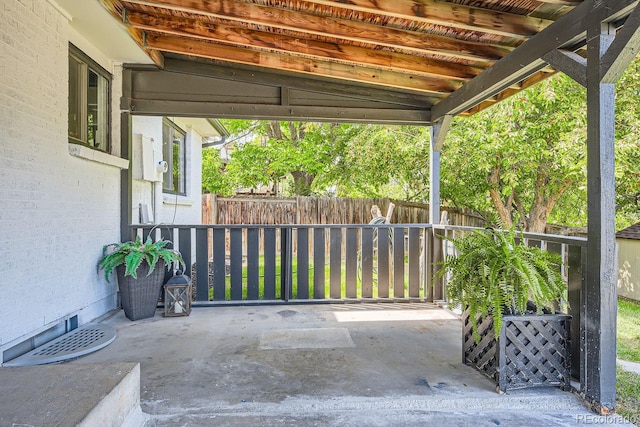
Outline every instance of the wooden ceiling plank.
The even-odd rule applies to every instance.
[[[407,89],[427,93],[449,93],[461,86],[459,82],[436,78],[413,76],[403,73],[374,69],[368,67],[354,66],[333,62],[314,60],[303,58],[222,45],[174,36],[155,34],[147,34],[146,41],[149,47],[157,50],[206,58],[246,64],[268,68],[335,78],[345,80],[370,83],[395,88]]]
[[[369,49],[361,47],[301,39],[268,33],[241,29],[184,18],[166,16],[158,17],[136,12],[128,12],[127,17],[128,24],[139,29],[160,32],[185,37],[193,37],[243,47],[250,46],[255,49],[265,49],[269,51],[277,51],[321,59],[347,62],[353,64],[394,71],[405,72],[425,76],[442,76],[454,79],[467,80],[481,73],[484,68],[474,67],[456,63],[390,52]]]
[[[329,0],[304,0],[310,3],[394,17],[432,24],[511,37],[527,38],[533,36],[553,22],[548,20],[519,15],[500,12],[432,0],[395,0],[391,1],[363,0],[334,1]]]
[[[245,27],[249,24],[265,26],[317,36],[336,38],[361,43],[365,43],[426,53],[436,51],[442,55],[474,60],[494,60],[502,58],[514,48],[508,45],[489,44],[463,40],[413,31],[408,31],[338,18],[324,17],[300,12],[271,8],[264,6],[237,3],[226,0],[215,2],[203,2],[199,0],[188,2],[180,0],[123,0],[124,4],[156,7],[168,10],[234,21],[240,26]]]
[[[585,0],[535,0],[541,3],[555,4],[557,5],[576,6],[583,2]]]
[[[434,106],[432,110],[434,119],[449,114],[459,114],[471,108],[515,83],[531,75],[545,67],[545,63],[541,58],[551,50],[570,47],[585,35],[588,23],[594,18],[603,22],[619,19],[626,14],[630,13],[634,6],[638,4],[638,0],[607,0],[606,2],[590,1],[581,4],[568,13],[564,15],[540,33],[525,43],[477,77],[470,81],[461,88]]]

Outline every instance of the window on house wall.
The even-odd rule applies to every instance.
[[[175,123],[165,118],[163,121],[163,159],[168,163],[168,169],[163,176],[163,192],[168,193],[186,195],[186,176],[185,172],[186,162],[186,154],[185,149],[186,137],[185,132],[180,129]]]
[[[69,112],[68,116],[69,134],[69,142],[82,144],[105,152],[109,152],[110,106],[110,89],[111,75],[76,47],[70,44],[69,49]]]

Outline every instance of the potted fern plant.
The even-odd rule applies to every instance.
[[[126,317],[133,321],[154,316],[157,304],[164,280],[166,270],[175,264],[184,265],[181,254],[176,250],[167,247],[171,242],[164,240],[153,241],[149,235],[144,243],[139,236],[135,241],[108,244],[103,247],[103,256],[99,263],[99,268],[104,271],[107,282],[115,268],[121,300]]]
[[[570,316],[561,313],[559,309],[566,294],[566,286],[560,274],[561,258],[559,254],[551,253],[536,247],[526,245],[523,234],[514,229],[506,230],[487,229],[474,231],[457,239],[451,239],[457,254],[446,257],[439,275],[447,277],[447,295],[450,307],[463,307],[463,363],[470,364],[497,382],[499,390],[504,392],[508,389],[547,385],[569,387],[570,373],[569,340]]]

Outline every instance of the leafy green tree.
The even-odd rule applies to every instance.
[[[559,74],[474,116],[456,120],[447,138],[442,157],[442,194],[445,202],[480,212],[493,221],[498,219],[506,226],[516,223],[531,231],[543,231],[546,221],[571,226],[585,226],[587,217],[586,168],[586,94],[584,89],[563,74]],[[640,57],[627,70],[617,85],[616,116],[616,192],[618,229],[640,220],[640,81]]]
[[[254,137],[235,144],[226,172],[230,182],[237,186],[252,186],[291,181],[291,194],[306,196],[321,194],[326,190],[322,187],[327,181],[322,179],[323,175],[329,172],[340,156],[342,146],[341,140],[349,130],[350,126],[327,123],[267,121],[262,122],[239,120],[224,120],[225,126],[237,135]]]
[[[442,156],[442,193],[444,199],[455,205],[486,213],[490,219],[492,211],[505,228],[509,228],[516,224],[529,231],[542,232],[554,208],[565,193],[580,182],[585,173],[586,114],[582,106],[585,101],[585,91],[567,77],[558,75],[541,83],[474,116],[456,120],[447,138]]]
[[[360,125],[354,127],[346,141],[343,153],[329,177],[338,185],[338,194],[347,197],[390,197],[404,200],[421,202],[429,199],[429,144],[428,127],[375,125]]]

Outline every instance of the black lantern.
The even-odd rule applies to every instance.
[[[191,309],[191,300],[192,286],[190,277],[181,273],[181,271],[177,271],[175,275],[168,280],[164,287],[165,291],[164,298],[164,316],[189,316]]]

